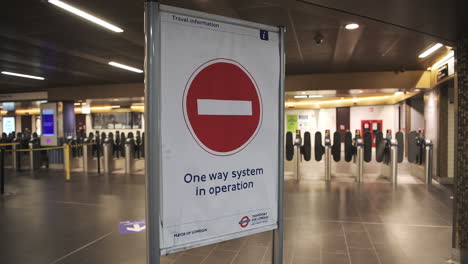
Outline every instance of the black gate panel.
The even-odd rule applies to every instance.
[[[341,158],[341,134],[337,131],[336,131],[333,136],[333,143],[331,151],[332,151],[333,158],[335,162],[339,162]]]
[[[365,132],[364,135],[364,161],[366,162],[370,162],[372,159],[372,137],[370,132]]]
[[[400,131],[396,133],[396,139],[398,146],[398,151],[397,156],[398,163],[399,163],[403,162],[404,156],[404,150],[405,146],[404,141],[404,136],[403,132]]]
[[[301,153],[303,154],[305,162],[306,161],[310,161],[311,159],[311,137],[310,132],[305,132],[304,135],[304,142],[302,147],[301,148]]]
[[[294,155],[294,149],[293,136],[292,132],[287,132],[286,137],[286,158],[289,162],[290,161],[293,159]]]
[[[316,132],[315,135],[314,149],[315,159],[317,161],[321,161],[324,153],[325,149],[322,143],[322,136],[321,132]]]
[[[345,135],[345,160],[346,162],[350,162],[351,161],[354,154],[354,148],[353,144],[352,133],[348,131]]]
[[[419,150],[417,143],[418,139],[418,132],[416,131],[411,131],[408,135],[408,161],[411,163],[416,163]]]

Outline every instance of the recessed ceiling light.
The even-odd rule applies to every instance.
[[[81,17],[101,26],[106,28],[112,31],[119,33],[123,32],[124,30],[103,20],[96,17],[90,14],[72,6],[61,1],[57,0],[48,0],[48,2],[57,6],[63,9]]]
[[[415,89],[416,92],[419,92],[421,90],[419,89]]]
[[[363,91],[361,90],[351,90],[350,93],[352,94],[356,94],[363,93]]]
[[[399,96],[399,95],[403,95],[404,93],[399,91],[397,92],[395,92],[394,95]]]
[[[348,30],[354,30],[358,28],[359,28],[359,24],[355,23],[351,23],[349,24],[348,24],[344,27]]]
[[[308,97],[307,95],[296,95],[298,96],[294,96],[294,98],[299,99],[309,98]]]
[[[307,93],[305,92],[301,92],[301,94],[305,95]]]
[[[310,95],[307,97],[312,98],[321,98],[324,96],[322,95]]]
[[[129,66],[119,63],[115,62],[114,62],[109,62],[108,64],[115,67],[121,68],[126,70],[131,71],[138,73],[143,73],[143,70],[142,70]]]
[[[438,43],[436,44],[419,55],[419,58],[424,58],[430,55],[443,46],[441,43]]]
[[[32,79],[41,80],[45,80],[45,78],[43,77],[36,76],[24,74],[17,73],[5,71],[0,72],[5,75],[9,75],[19,77]]]

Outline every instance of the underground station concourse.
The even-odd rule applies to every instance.
[[[155,1],[132,0],[34,0],[4,2],[0,11],[0,264],[144,264],[419,264],[468,263],[468,36],[467,1],[458,0],[333,1],[313,0],[177,0]]]

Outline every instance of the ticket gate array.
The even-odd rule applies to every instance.
[[[115,170],[122,170],[126,173],[132,173],[144,170],[145,145],[144,134],[137,131],[135,136],[132,132],[127,134],[116,131],[115,137],[113,132],[107,134],[97,132],[86,135],[84,131],[79,131],[75,137],[68,137],[62,141],[65,146],[51,149],[65,149],[68,151],[63,151],[63,161],[70,161],[69,168],[79,169],[85,172],[102,171],[109,174]],[[34,170],[44,167],[49,168],[49,150],[52,148],[41,148],[39,136],[35,133],[31,134],[23,133],[12,133],[9,135],[3,133],[0,138],[0,144],[6,144],[2,147],[5,151],[4,156],[4,167],[8,167],[20,170],[26,168]]]
[[[0,144],[11,143],[16,143],[18,144],[5,147],[6,152],[5,155],[5,167],[13,168],[14,169],[19,170],[23,169],[27,167],[31,170],[37,169],[44,165],[48,168],[48,159],[47,154],[43,151],[39,151],[35,152],[17,151],[15,150],[21,150],[39,148],[40,146],[40,140],[37,133],[28,134],[26,133],[12,133],[9,135],[3,133],[0,139]]]
[[[391,131],[388,129],[385,139],[381,131],[376,133],[376,149],[375,160],[383,165],[381,166],[389,173],[382,173],[394,183],[397,184],[397,164],[402,162],[404,157],[404,137],[403,132],[397,132],[394,140]],[[363,175],[364,163],[368,163],[372,161],[372,136],[368,131],[362,136],[360,130],[356,130],[354,137],[350,131],[346,131],[344,146],[344,162],[353,162],[356,167],[355,178],[357,182],[363,182]],[[332,158],[335,163],[341,161],[342,157],[342,144],[341,135],[338,131],[333,134],[333,141],[330,130],[325,130],[324,138],[321,132],[316,132],[314,140],[314,153],[315,161],[319,162],[324,160],[324,178],[326,182],[331,181]],[[295,148],[300,150],[296,156],[296,165],[298,169],[301,160],[310,161],[312,152],[310,133],[305,131],[304,136],[304,140],[302,140],[300,131],[296,131],[296,137],[293,142],[293,136],[291,132],[286,133],[286,159],[291,162],[294,158]],[[299,180],[299,169],[297,171],[297,176]]]
[[[97,131],[95,136],[92,132],[84,140],[85,144],[92,142],[97,143],[90,148],[84,147],[83,150],[84,155],[83,160],[83,170],[86,172],[91,171],[96,169],[100,170],[101,165],[102,163],[102,170],[106,173],[111,173],[117,170],[123,170],[127,173],[132,173],[138,171],[142,171],[144,168],[144,155],[145,148],[144,133],[137,131],[136,136],[131,132],[126,135],[122,132],[116,131],[115,135],[111,132],[107,134]],[[93,163],[97,163],[98,168],[89,165]],[[99,162],[92,162],[92,161],[99,159]]]
[[[424,130],[420,130],[416,131],[411,131],[408,135],[408,162],[412,163],[417,165],[424,166],[424,175],[425,183],[428,185],[432,184],[433,172],[432,164],[433,160],[433,145],[432,141],[425,138]]]

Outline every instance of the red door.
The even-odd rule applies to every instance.
[[[362,134],[364,135],[365,132],[370,132],[372,137],[373,148],[374,146],[375,148],[375,135],[377,131],[382,131],[382,126],[383,128],[382,122],[383,124],[382,120],[362,120],[361,123]]]

